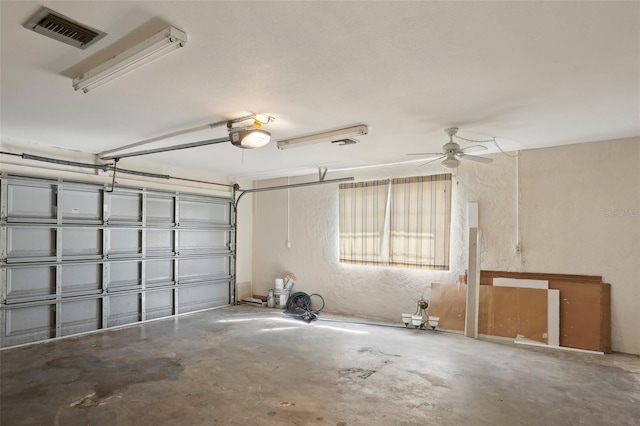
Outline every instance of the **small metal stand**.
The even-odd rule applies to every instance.
[[[431,317],[427,314],[427,310],[429,306],[429,302],[422,297],[416,300],[417,307],[415,314],[410,314],[402,313],[402,318],[403,322],[407,328],[411,324],[417,329],[421,329],[427,326],[431,327],[434,330],[437,326],[439,321],[439,317]]]

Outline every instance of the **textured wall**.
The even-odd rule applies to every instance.
[[[640,210],[640,146],[636,140],[630,140],[584,144],[522,152],[519,161],[496,153],[490,166],[464,162],[454,177],[452,220],[451,270],[447,273],[397,268],[383,268],[346,265],[338,263],[338,190],[336,184],[254,194],[253,292],[264,294],[273,286],[273,280],[292,270],[299,278],[297,289],[309,293],[318,292],[326,299],[327,311],[400,322],[400,312],[414,312],[414,302],[431,282],[453,283],[467,269],[466,206],[468,202],[478,202],[482,237],[481,267],[486,269],[602,275],[612,285],[613,331],[613,350],[640,354],[640,266],[640,217],[631,213],[619,218],[615,212]],[[359,180],[438,173],[444,171],[438,166],[419,167],[408,165],[329,174],[328,179],[353,175]],[[285,179],[258,182],[261,187],[285,184]],[[523,250],[520,255],[515,252],[519,229]],[[316,180],[317,176],[291,179],[291,183]],[[521,208],[518,216],[518,187]]]
[[[525,267],[528,272],[574,273],[603,276],[604,281],[612,284],[612,350],[640,354],[640,138],[599,143],[591,143],[528,151],[521,157],[521,226]]]
[[[500,155],[490,166],[466,162],[454,176],[452,197],[451,268],[450,272],[348,265],[338,263],[338,184],[289,189],[289,231],[291,247],[287,249],[287,191],[264,192],[254,195],[253,283],[254,291],[264,294],[273,284],[273,279],[284,275],[289,271],[295,272],[299,280],[297,289],[310,293],[317,292],[325,298],[327,311],[398,321],[402,312],[415,312],[415,300],[425,291],[428,298],[430,282],[456,283],[458,275],[464,274],[467,265],[466,218],[468,201],[479,201],[480,221],[486,248],[482,254],[484,268],[518,270],[521,260],[513,253],[516,241],[516,160]],[[419,167],[415,164],[410,166],[378,168],[328,175],[327,179],[356,175],[357,181],[391,177],[443,173],[443,168],[433,165]],[[261,187],[287,184],[286,178],[259,182]],[[318,180],[316,175],[292,180],[291,182]]]

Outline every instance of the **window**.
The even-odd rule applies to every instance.
[[[403,178],[341,184],[339,190],[340,262],[345,263],[369,265],[395,266],[442,270],[449,270],[449,250],[451,203],[451,174]]]

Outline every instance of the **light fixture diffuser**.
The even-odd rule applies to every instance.
[[[140,67],[185,45],[187,40],[187,34],[175,27],[169,26],[153,36],[117,55],[102,64],[78,77],[73,79],[73,86],[75,90],[81,90],[86,93],[127,73]]]
[[[292,148],[341,139],[343,139],[359,135],[366,135],[368,132],[368,127],[365,125],[359,125],[350,127],[306,136],[291,139],[278,141],[277,144],[278,149],[282,150]]]
[[[451,155],[452,156],[449,156],[441,162],[442,166],[448,169],[454,169],[458,167],[460,163],[458,159]]]
[[[232,144],[237,147],[249,149],[259,148],[269,143],[271,135],[270,132],[261,129],[253,128],[242,128],[240,129],[234,129],[229,132],[229,137]]]

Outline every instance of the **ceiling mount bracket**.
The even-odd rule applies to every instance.
[[[318,171],[319,175],[319,181],[324,181],[327,173],[328,169],[327,167],[319,167]]]
[[[332,144],[337,144],[338,146],[342,146],[354,144],[358,143],[359,141],[353,138],[342,138],[344,139],[339,139],[331,141]]]

